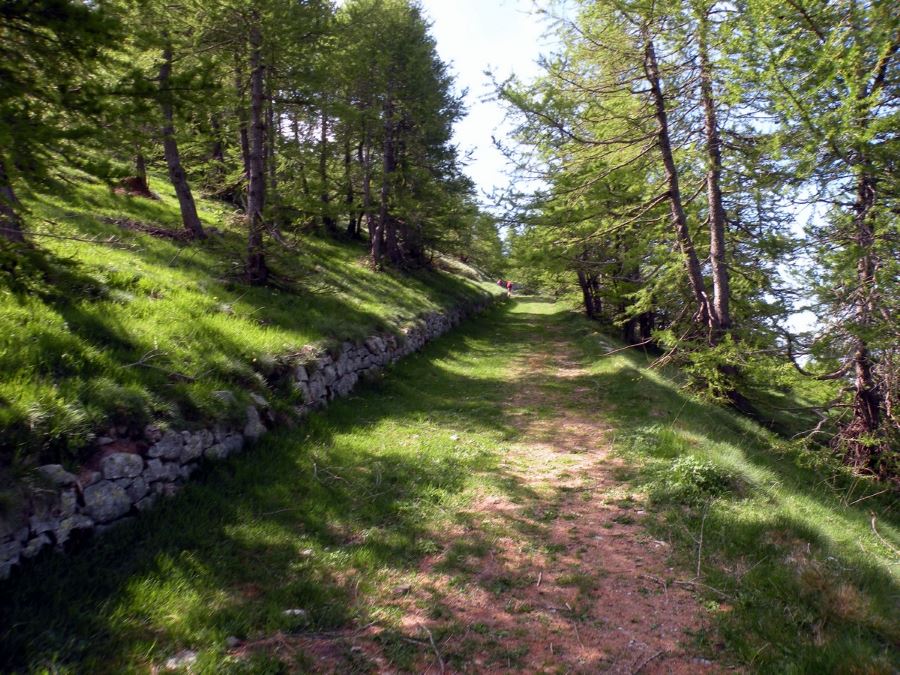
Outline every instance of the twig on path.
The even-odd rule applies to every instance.
[[[624,351],[638,347],[644,346],[653,342],[653,340],[647,340],[642,342],[630,345],[610,351],[602,353],[600,357],[603,357],[615,354]]]
[[[439,663],[440,668],[440,672],[443,674],[445,671],[445,665],[440,652],[435,642],[431,631],[423,624],[419,625],[427,632],[429,639],[431,645]]]
[[[668,591],[667,587],[668,585],[666,581],[660,578],[653,575],[641,574],[640,577],[648,579],[653,581],[659,584],[663,587],[666,601],[667,605],[669,601]]]
[[[573,625],[577,639],[582,649],[585,649],[585,646],[581,638],[580,633],[578,629],[577,623],[573,623]]]
[[[661,650],[647,658],[633,671],[631,675],[636,675],[649,663],[656,658],[660,656],[666,652],[663,650]]]
[[[900,551],[895,548],[880,535],[876,528],[876,515],[873,513],[871,513],[871,527],[873,532],[876,536],[889,550],[893,552],[895,556],[900,555]]]
[[[692,580],[674,580],[672,584],[693,588],[699,587],[713,592],[727,599],[731,599],[732,596],[722,591],[703,583]]]
[[[538,578],[536,583],[536,587],[540,587],[542,580],[542,571],[539,571],[539,573]]]
[[[698,580],[701,576],[701,562],[703,543],[703,539],[705,523],[709,510],[710,503],[708,501],[705,507],[701,523],[699,538],[697,555],[696,574]]]

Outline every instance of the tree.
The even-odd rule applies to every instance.
[[[90,120],[101,99],[96,69],[104,50],[112,45],[117,34],[116,22],[101,5],[70,0],[25,0],[0,3],[0,154],[0,235],[11,241],[24,241],[23,213],[17,195],[17,186],[35,185],[45,180],[55,161],[62,156],[77,164],[77,155],[72,149],[77,140],[95,132]]]
[[[810,350],[822,360],[837,360],[836,371],[818,377],[848,378],[852,400],[845,415],[838,414],[841,430],[833,442],[849,463],[884,474],[897,472],[897,454],[889,449],[900,439],[900,424],[893,407],[898,398],[898,365],[895,359],[898,331],[896,319],[900,294],[898,223],[900,192],[896,159],[900,148],[895,130],[900,126],[900,20],[891,2],[793,0],[785,4],[755,0],[746,4],[744,25],[748,79],[779,128],[778,139],[810,201],[824,209],[809,230],[806,252],[815,263],[808,271],[817,309],[826,329],[814,338]]]

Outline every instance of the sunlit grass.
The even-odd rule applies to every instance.
[[[580,411],[602,420],[627,465],[614,473],[625,482],[591,498],[629,508],[619,516],[645,524],[656,538],[672,542],[672,579],[703,584],[693,587],[717,629],[699,634],[687,651],[714,654],[723,668],[732,663],[751,672],[890,672],[897,668],[897,566],[890,550],[872,531],[869,512],[876,514],[879,535],[900,546],[891,502],[883,494],[849,505],[881,488],[846,476],[818,473],[776,436],[749,421],[687,395],[660,372],[646,371],[644,356],[602,355],[619,344],[598,342],[593,326],[549,303],[521,302],[468,324],[391,369],[388,375],[295,428],[273,434],[244,456],[211,468],[204,478],[155,511],[72,556],[47,558],[10,588],[0,611],[0,667],[100,672],[146,671],[183,649],[196,650],[200,672],[277,672],[312,669],[306,655],[270,649],[239,663],[225,649],[228,636],[251,642],[379,624],[382,646],[398,668],[431,651],[406,641],[396,588],[423,583],[419,570],[425,556],[441,555],[436,572],[445,576],[449,592],[464,592],[477,582],[481,561],[501,538],[515,536],[524,549],[559,554],[543,535],[541,518],[563,503],[558,485],[523,486],[512,474],[528,470],[528,457],[511,458],[508,450],[527,440],[512,423],[508,399],[515,387],[578,388]],[[551,335],[573,341],[582,356],[583,376],[562,378],[521,372],[513,363]],[[472,629],[478,649],[443,655],[460,670],[485,648],[502,668],[522,655],[505,654],[503,640],[449,620],[440,589],[433,589],[425,611],[435,620],[434,639]],[[728,492],[710,500],[683,501],[670,482],[673,463],[686,457],[713,464],[727,479]],[[516,523],[470,510],[481,496],[494,494],[520,506],[528,522]],[[588,596],[593,582],[605,571],[570,566],[563,581]],[[487,580],[486,589],[502,608],[509,589],[524,581],[513,574]],[[334,656],[336,669],[373,667],[348,647]],[[555,415],[552,405],[527,411],[537,420]],[[465,532],[448,544],[447,531]],[[699,548],[700,578],[695,578]]]
[[[0,464],[16,459],[75,463],[93,435],[111,424],[137,428],[158,417],[182,425],[200,424],[223,413],[213,391],[232,388],[240,397],[252,390],[266,394],[266,377],[277,365],[279,358],[309,344],[332,346],[346,339],[360,339],[380,330],[395,330],[421,313],[436,310],[485,290],[483,285],[461,277],[428,271],[406,274],[373,271],[365,262],[364,247],[307,235],[296,240],[294,251],[271,245],[270,263],[283,287],[252,288],[241,283],[240,274],[245,245],[239,218],[222,204],[200,199],[198,205],[203,223],[222,232],[203,242],[178,243],[123,228],[103,218],[124,219],[178,230],[178,206],[165,181],[151,181],[161,201],[118,195],[102,184],[83,182],[54,194],[33,195],[28,201],[32,230],[42,249],[8,277],[0,276]]]

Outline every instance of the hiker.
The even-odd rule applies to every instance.
[[[507,297],[511,297],[512,290],[513,286],[513,282],[512,281],[508,281],[506,285],[507,291]]]

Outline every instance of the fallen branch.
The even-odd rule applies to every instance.
[[[876,536],[882,543],[886,547],[896,556],[900,556],[900,552],[895,548],[880,535],[876,528],[876,516],[873,512],[871,515],[871,527],[873,532]]]
[[[644,660],[632,673],[632,675],[636,675],[649,663],[656,658],[660,656],[666,652],[664,650],[660,650],[654,654]]]
[[[435,642],[431,631],[423,624],[419,625],[427,632],[430,643],[433,649],[438,661],[442,675],[445,671],[445,665],[440,652]]]

